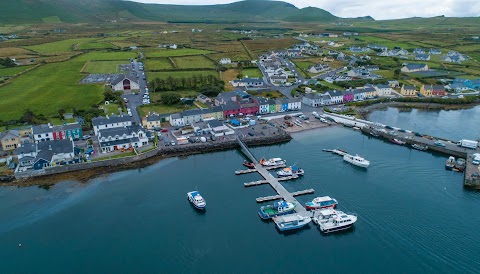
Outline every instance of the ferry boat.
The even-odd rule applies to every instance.
[[[456,160],[455,157],[451,156],[447,159],[447,160],[445,164],[445,169],[448,170],[453,170],[454,166],[455,168],[455,164]]]
[[[329,233],[348,229],[353,226],[353,225],[357,220],[357,215],[352,213],[348,214],[342,211],[338,211],[331,209],[324,209],[319,211],[314,211],[312,219],[314,223],[318,225],[319,230],[324,233]]]
[[[398,145],[404,145],[407,143],[398,139],[394,138],[395,139],[390,139],[391,142]]]
[[[277,201],[279,202],[275,202],[273,205],[263,206],[261,207],[258,214],[263,219],[269,219],[274,217],[277,216],[288,214],[293,212],[296,205],[296,204],[284,201]]]
[[[428,150],[428,146],[424,146],[416,144],[412,144],[412,146],[413,148],[421,151],[425,151]]]
[[[303,227],[312,221],[311,217],[305,216],[303,216],[299,214],[291,214],[284,216],[280,216],[273,218],[273,220],[280,231],[283,231],[297,229]]]
[[[206,206],[206,202],[198,191],[187,192],[187,197],[190,203],[196,208],[200,210],[204,210]]]
[[[286,161],[280,158],[274,158],[267,160],[264,158],[263,157],[260,161],[260,164],[263,166],[272,166],[283,165],[287,162]]]
[[[332,198],[328,196],[324,196],[322,197],[317,197],[313,199],[313,200],[306,203],[306,209],[309,210],[313,210],[327,208],[334,208],[336,207],[338,203],[337,200]]]
[[[333,148],[332,153],[342,156],[343,156],[347,154],[347,151],[346,151],[339,149],[334,149]]]
[[[357,166],[361,167],[366,168],[369,166],[370,162],[362,157],[357,155],[354,156],[349,154],[347,154],[343,156],[343,160]]]
[[[466,163],[465,159],[461,158],[458,158],[455,163],[454,168],[455,171],[462,172],[464,171],[466,164]]]
[[[300,176],[304,175],[304,170],[295,166],[291,166],[286,168],[285,168],[279,171],[277,171],[277,175],[280,177],[284,177],[291,176],[295,175]]]
[[[255,168],[255,164],[253,162],[249,162],[245,160],[243,163],[244,166],[249,168],[251,169]]]

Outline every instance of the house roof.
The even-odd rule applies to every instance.
[[[212,120],[211,120],[207,122],[210,127],[212,128],[221,127],[225,125],[220,121],[215,119],[214,119]]]
[[[41,142],[37,143],[37,149],[40,151],[50,151],[54,154],[69,153],[73,153],[74,147],[72,140],[64,139],[62,140],[54,140]]]
[[[425,64],[419,64],[409,63],[408,65],[407,63],[405,67],[409,70],[421,69],[425,67],[427,65]]]
[[[179,119],[183,118],[182,114],[180,113],[174,113],[170,115],[170,119]]]
[[[415,90],[415,86],[411,85],[404,85],[403,89],[406,90]]]
[[[225,105],[223,106],[223,110],[227,111],[230,110],[236,110],[240,108],[239,104],[236,103],[232,101],[227,101]]]
[[[115,78],[111,80],[113,81],[110,82],[111,85],[115,85],[121,82],[125,79],[127,79],[131,82],[136,83],[138,82],[132,80],[128,78],[124,75],[119,75]]]
[[[259,82],[263,83],[263,80],[258,78],[242,78],[244,79],[234,80],[233,81],[233,82],[238,83],[261,83]]]
[[[101,116],[93,118],[92,121],[92,125],[95,126],[110,124],[115,123],[121,123],[130,121],[131,123],[132,119],[130,116],[124,115],[111,115],[113,116],[105,117]]]
[[[100,143],[100,147],[116,146],[117,145],[129,144],[133,142],[139,142],[139,139],[136,137],[132,138],[131,138],[116,140],[114,140]]]
[[[34,143],[25,143],[27,144],[23,144],[17,149],[17,153],[18,155],[22,154],[26,154],[34,152],[36,152],[36,144]]]
[[[331,91],[327,91],[330,96],[333,97],[339,96],[343,96],[342,92],[335,90],[329,90]]]
[[[53,131],[53,128],[49,125],[44,124],[40,125],[32,126],[32,132],[34,135],[37,134],[49,133]]]
[[[140,131],[144,131],[142,127],[138,125],[133,125],[131,126],[112,128],[103,129],[99,130],[99,136],[107,138],[110,137],[114,138],[115,136],[130,135],[130,134],[135,132],[136,133]]]
[[[0,139],[9,138],[18,138],[20,135],[18,131],[16,130],[9,130],[9,131],[2,133],[0,131]]]
[[[388,85],[383,84],[380,84],[376,85],[377,88],[381,89],[385,89],[392,88]]]
[[[34,162],[36,163],[37,162],[42,159],[48,162],[51,162],[54,154],[53,152],[47,149],[39,152],[35,158]]]

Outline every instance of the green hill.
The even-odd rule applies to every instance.
[[[98,22],[117,19],[143,20],[173,22],[261,22],[274,21],[309,22],[325,22],[335,20],[337,17],[319,8],[310,8],[299,9],[291,4],[279,1],[270,1],[248,0],[229,4],[201,6],[153,4],[148,4],[119,0],[11,0],[7,1],[0,1],[0,16],[2,23],[38,23],[44,21],[51,23],[60,22],[76,23],[81,22]]]

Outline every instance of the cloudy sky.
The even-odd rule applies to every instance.
[[[283,0],[300,8],[311,6],[319,7],[326,10],[339,17],[356,17],[369,15],[378,20],[387,19],[405,18],[417,16],[420,17],[429,17],[441,15],[452,17],[480,16],[480,0],[368,0],[339,0],[335,1],[329,0]],[[134,0],[134,1],[146,3],[177,4],[199,5],[220,4],[235,2],[231,0],[204,0],[200,1],[196,0]]]

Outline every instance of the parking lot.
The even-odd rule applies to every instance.
[[[80,84],[95,84],[108,83],[112,80],[123,74],[89,74],[80,81]]]

